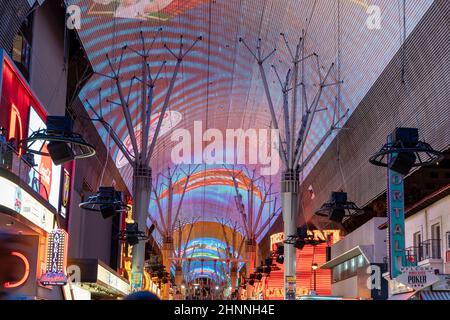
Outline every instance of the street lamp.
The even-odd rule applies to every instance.
[[[316,263],[312,263],[312,266],[311,267],[313,271],[314,277],[314,292],[316,292],[316,271],[318,268],[318,264]]]

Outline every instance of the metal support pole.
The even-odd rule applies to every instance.
[[[236,289],[237,275],[237,263],[232,263],[231,266],[230,274],[230,278],[232,290],[233,293]]]
[[[179,267],[178,265],[175,271],[175,284],[178,288],[179,289],[181,287],[183,278],[183,274],[181,264]]]
[[[165,237],[163,244],[162,249],[163,264],[165,268],[165,271],[169,273],[170,276],[170,270],[172,261],[173,243],[173,239],[170,237]],[[169,281],[165,284],[163,284],[162,293],[162,299],[164,300],[168,300],[169,298],[170,281]]]
[[[246,277],[249,278],[251,273],[253,273],[255,269],[256,255],[256,241],[253,239],[251,239],[247,241],[246,248],[246,252],[248,261],[246,269],[247,273]],[[250,300],[253,298],[253,291],[254,287],[247,283],[247,292],[246,290],[247,295],[247,299]]]
[[[316,269],[314,269],[314,291],[316,294]]]
[[[298,197],[299,185],[298,175],[296,171],[292,170],[288,170],[283,173],[281,184],[282,207],[285,237],[296,234],[297,220]],[[284,282],[285,300],[295,300],[296,288],[295,282],[296,280],[296,250],[293,244],[284,244],[284,254],[285,258],[284,263]]]
[[[133,174],[133,190],[134,208],[133,206],[134,219],[138,224],[140,231],[145,231],[147,227],[148,207],[150,199],[151,185],[151,169],[147,166],[136,165]],[[133,256],[132,267],[133,279],[140,279],[136,284],[136,288],[142,287],[142,283],[144,267],[145,253],[145,241],[140,241],[139,243],[133,246]]]

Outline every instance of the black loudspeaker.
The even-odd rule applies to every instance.
[[[408,152],[410,153],[402,153],[392,154],[390,158],[390,160],[388,164],[389,169],[394,171],[403,175],[407,175],[412,168],[416,160],[416,155],[413,153]]]
[[[271,267],[267,267],[269,266],[263,268],[263,274],[270,275],[271,271]],[[262,274],[261,277],[262,279]]]
[[[399,147],[402,146],[406,148],[411,148],[416,147],[419,141],[419,133],[417,128],[396,128],[392,134],[391,135],[392,140],[395,145]]]
[[[64,133],[71,134],[73,131],[73,122],[71,118],[70,117],[60,116],[48,116],[46,121],[47,133],[50,134],[61,135],[59,134]]]
[[[102,215],[104,219],[107,219],[115,215],[116,213],[116,211],[113,205],[111,205],[107,204],[109,205],[100,205],[100,210]]]
[[[297,227],[297,234],[298,238],[302,240],[306,238],[307,238],[307,231],[308,231],[306,226],[301,226],[303,227]]]
[[[341,223],[343,219],[345,216],[345,211],[344,207],[347,202],[347,193],[345,192],[332,192],[331,197],[331,202],[334,204],[328,214],[329,221],[330,220],[339,223]]]
[[[326,262],[330,261],[331,259],[331,247],[327,246],[326,249]]]
[[[339,223],[341,223],[343,219],[345,216],[345,210],[341,208],[334,208],[329,211],[329,215],[328,216],[329,220]]]
[[[52,160],[53,161],[55,165],[60,165],[73,160],[75,156],[72,149],[70,147],[67,143],[63,142],[49,142],[48,147],[48,151]]]
[[[331,198],[332,202],[333,202],[337,205],[342,205],[346,203],[347,201],[347,193],[345,192],[332,192]]]
[[[301,250],[303,249],[305,245],[305,241],[303,240],[297,240],[294,245],[295,248]]]
[[[277,245],[276,254],[279,255],[284,255],[284,246],[279,244]]]
[[[127,223],[126,226],[126,233],[127,243],[132,246],[137,244],[139,243],[138,234],[139,230],[138,229],[138,224],[136,223]]]
[[[276,262],[279,264],[283,264],[284,262],[284,257],[285,256],[281,255],[276,258]]]

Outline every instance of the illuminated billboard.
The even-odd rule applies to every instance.
[[[0,126],[7,129],[7,139],[14,139],[16,146],[22,140],[30,136],[33,132],[45,128],[46,112],[25,80],[4,51],[0,49],[0,94],[2,98],[0,102]],[[62,166],[55,166],[50,157],[34,154],[34,160],[35,166],[29,171],[26,183],[46,200],[58,211],[61,191],[61,184]],[[30,148],[36,151],[40,151],[47,152],[47,143],[36,141]],[[19,149],[17,151],[19,155],[23,155],[25,150]],[[21,167],[26,168],[25,164],[21,162]]]
[[[56,166],[49,156],[42,156],[35,153],[34,159],[40,178],[39,190],[34,190],[41,194],[53,207],[57,209],[59,208],[61,177],[62,170],[61,165]],[[40,117],[34,108],[30,106],[28,130],[28,137],[34,132],[46,128],[44,120]],[[36,151],[47,153],[47,143],[43,143],[38,141],[31,146],[32,149]]]

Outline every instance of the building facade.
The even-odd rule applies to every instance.
[[[121,297],[129,292],[129,283],[116,272],[120,262],[121,245],[114,233],[118,233],[121,226],[121,217],[107,220],[79,208],[78,204],[102,185],[113,185],[127,197],[129,193],[88,115],[77,98],[80,89],[93,70],[75,31],[66,29],[66,7],[63,1],[28,1],[4,1],[0,4],[2,15],[0,21],[0,125],[1,129],[0,180],[2,187],[0,199],[0,243],[2,259],[0,291],[6,298],[31,299],[86,299],[94,296],[81,285],[65,286],[43,284],[41,280],[45,274],[55,230],[67,233],[67,237],[57,238],[65,248],[61,261],[62,267],[66,268],[68,259],[89,259],[98,261],[99,271],[98,276],[106,297]],[[20,142],[35,131],[44,127],[47,116],[70,116],[74,122],[74,131],[80,133],[96,150],[96,156],[87,161],[79,160],[56,166],[48,156],[35,156],[31,158]],[[104,281],[115,277],[120,280],[110,284]],[[114,287],[117,283],[121,284],[120,290]],[[2,261],[9,261],[10,269]],[[117,294],[110,296],[108,290]]]
[[[376,217],[367,222],[346,236],[331,247],[331,259],[321,266],[322,269],[332,269],[332,283],[331,290],[333,296],[337,296],[345,298],[356,299],[362,298],[367,299],[387,299],[387,282],[380,277],[386,270],[387,249],[386,238],[386,230],[379,230],[378,226],[386,221],[386,218]],[[379,281],[372,280],[374,275],[379,275]]]

